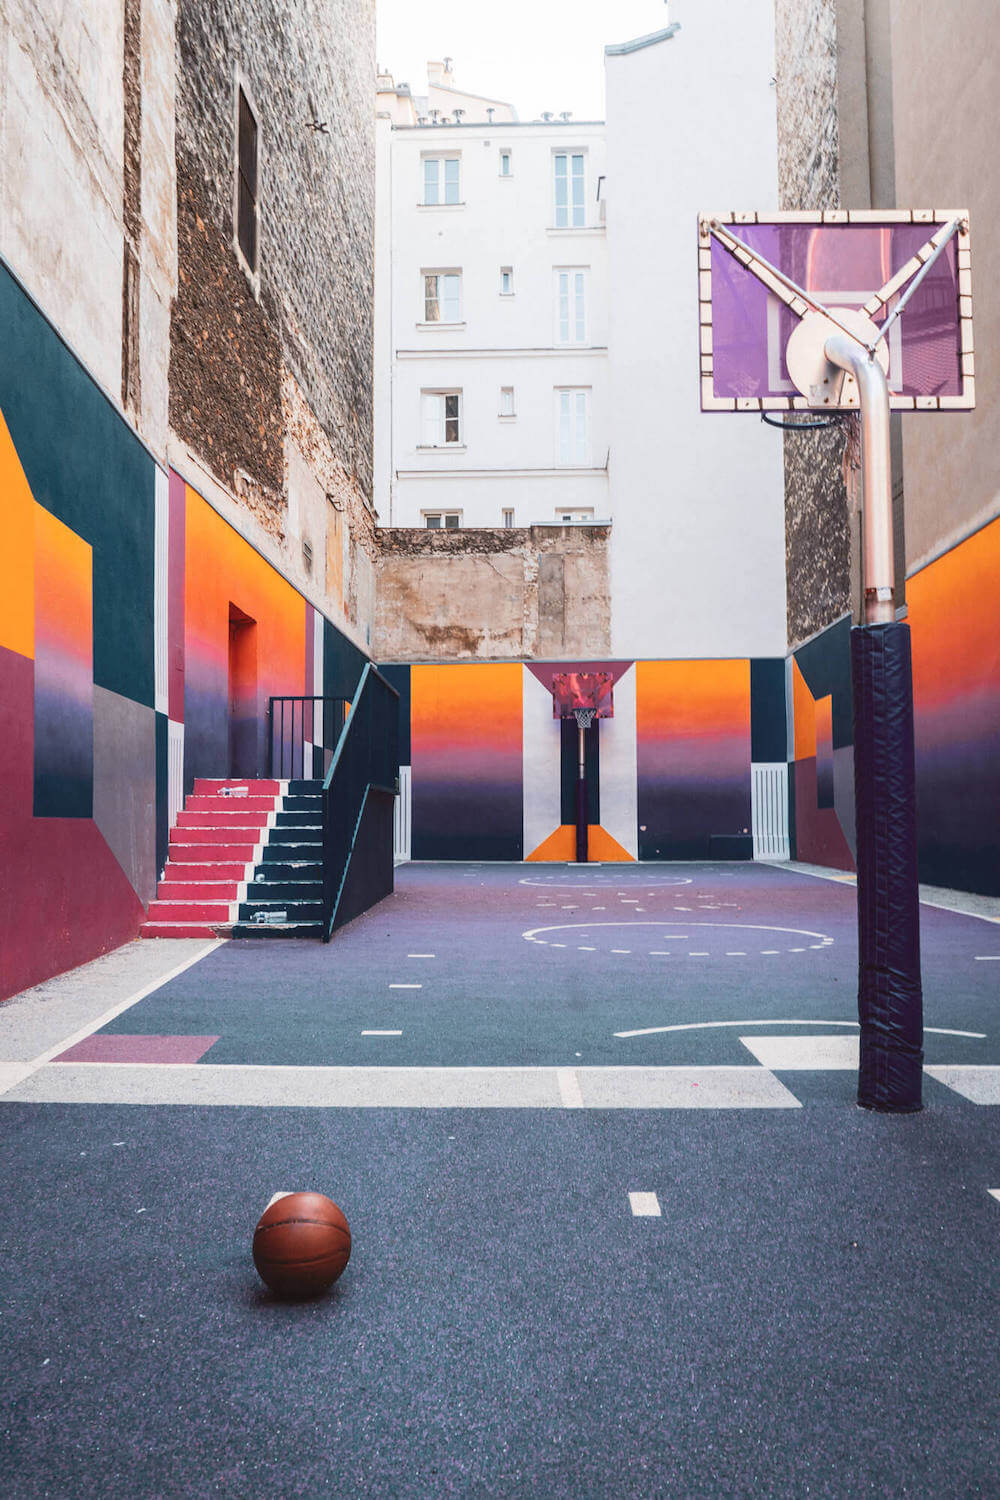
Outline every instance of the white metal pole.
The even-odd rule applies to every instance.
[[[857,340],[837,332],[825,341],[825,354],[831,362],[854,376],[858,386],[862,435],[862,496],[864,612],[866,624],[892,623],[895,618],[895,579],[890,446],[890,412],[888,388],[884,372],[876,359]]]

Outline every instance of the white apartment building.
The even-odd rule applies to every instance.
[[[428,94],[417,99],[383,73],[379,80],[376,282],[376,503],[382,525],[422,527],[495,527],[608,519],[607,276],[603,192],[605,169],[604,125],[558,117],[522,123],[511,106],[457,89],[448,60],[429,65]]]
[[[697,213],[720,207],[765,211],[778,209],[773,5],[733,5],[731,0],[671,0],[669,27],[605,48],[607,130],[611,427],[611,506],[615,521],[611,537],[612,650],[616,656],[679,657],[780,656],[787,645],[782,436],[750,414],[700,412]]]

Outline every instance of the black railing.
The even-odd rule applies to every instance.
[[[347,700],[341,697],[313,696],[281,696],[268,698],[268,776],[279,779],[309,779],[325,777],[346,721]]]
[[[370,907],[393,890],[393,804],[398,782],[399,694],[370,663],[365,667],[322,790],[323,833],[324,941],[329,941],[332,931]]]

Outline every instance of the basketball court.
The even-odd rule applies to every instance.
[[[762,864],[591,866],[417,864],[397,870],[397,893],[341,932],[336,943],[136,943],[4,1006],[3,1030],[5,1250],[18,1269],[4,1296],[6,1472],[19,1493],[256,1494],[301,1493],[629,1495],[890,1492],[976,1494],[996,1459],[995,1251],[1000,1211],[994,1108],[1000,1101],[1000,1029],[996,1021],[999,903],[937,894],[921,908],[927,1057],[923,1113],[893,1117],[857,1110],[857,912],[851,880]],[[304,1186],[328,1193],[345,1209],[355,1240],[350,1267],[326,1299],[281,1304],[258,1283],[249,1255],[253,1226],[273,1193]]]

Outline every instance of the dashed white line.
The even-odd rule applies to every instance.
[[[578,951],[597,951],[595,947],[584,945],[578,945]]]
[[[688,956],[710,956],[708,951],[689,951]]]
[[[975,961],[1000,961],[1000,955],[975,955]]]
[[[389,989],[422,989],[422,984],[416,983],[389,983]]]
[[[781,950],[760,950],[761,955],[767,956],[768,955],[777,955]]]
[[[747,956],[746,951],[744,950],[732,950],[726,952],[726,956]],[[804,950],[795,950],[799,952]]]
[[[370,1029],[361,1031],[361,1036],[402,1036],[402,1030],[384,1030]]]
[[[410,953],[406,956],[411,959],[432,959],[436,957],[436,955],[432,953]]]
[[[649,950],[649,956],[670,956],[670,950]]]
[[[657,1194],[653,1192],[643,1192],[631,1191],[628,1195],[632,1215],[638,1217],[660,1217],[662,1213]]]
[[[631,950],[610,949],[612,954],[627,955],[631,953]],[[558,945],[553,944],[554,947]]]

